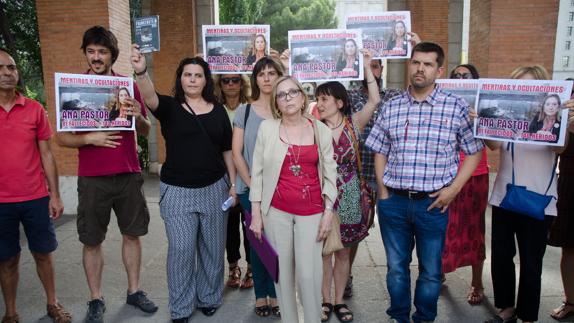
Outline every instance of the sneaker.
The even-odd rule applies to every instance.
[[[349,276],[347,283],[344,290],[343,298],[347,299],[352,297],[353,295],[353,276]]]
[[[103,298],[99,299],[96,299],[92,300],[87,303],[88,307],[88,311],[87,316],[85,322],[88,323],[103,323],[103,316],[106,310],[105,303]]]
[[[158,308],[152,301],[147,298],[147,294],[141,290],[131,294],[128,293],[126,301],[127,304],[132,305],[147,313],[155,313],[158,309]]]

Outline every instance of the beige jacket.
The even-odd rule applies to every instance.
[[[282,165],[288,149],[288,145],[280,140],[279,130],[281,119],[269,119],[263,121],[259,128],[253,156],[253,162],[251,172],[250,201],[255,202],[261,202],[261,213],[265,216],[269,210],[271,202],[279,177]],[[318,145],[319,159],[318,169],[320,180],[322,194],[334,202],[338,193],[336,186],[337,166],[334,156],[331,130],[323,123],[308,116],[304,116],[313,121],[313,126],[315,133],[315,140]]]

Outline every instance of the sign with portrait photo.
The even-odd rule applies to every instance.
[[[411,15],[410,11],[389,11],[391,12],[359,13],[347,15],[345,19],[347,29],[361,29],[363,46],[366,49],[370,49],[373,53],[373,59],[391,59],[410,58],[412,47],[410,41],[410,36],[406,33],[411,31]]]
[[[106,76],[82,74],[71,74],[55,73],[56,120],[58,132],[75,131],[135,130],[135,123],[132,116],[128,116],[126,112],[133,107],[125,98],[134,98],[133,79],[125,77]]]
[[[363,63],[363,56],[360,52],[362,45],[361,31],[357,29],[346,30],[342,29],[330,29],[328,30],[297,30],[288,32],[288,38],[290,53],[289,66],[290,74],[301,82],[344,81],[363,80],[364,76]]]
[[[270,25],[202,25],[203,47],[203,51],[205,59],[208,63],[213,74],[250,74],[256,62],[261,58],[269,54],[270,50]]]
[[[562,104],[569,99],[572,88],[572,82],[566,81],[540,80],[481,79],[476,101],[478,117],[475,121],[474,130],[477,138],[511,142],[556,146],[562,146],[565,140],[568,117],[568,110],[562,108]]]

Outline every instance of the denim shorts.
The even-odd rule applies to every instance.
[[[22,223],[28,241],[29,251],[43,254],[52,252],[56,249],[58,245],[52,220],[49,216],[49,198],[45,197],[37,199],[23,202],[7,203],[0,203],[0,261],[5,261],[15,256],[21,251],[20,242],[20,223]]]

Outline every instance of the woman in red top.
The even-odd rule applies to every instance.
[[[250,228],[257,238],[261,239],[263,224],[265,229],[265,234],[279,256],[279,280],[276,287],[283,322],[299,323],[296,300],[295,275],[298,282],[298,292],[303,308],[305,322],[319,322],[321,318],[322,242],[327,236],[332,227],[333,203],[337,195],[336,182],[337,171],[333,153],[331,132],[326,125],[303,113],[307,106],[307,99],[299,82],[290,77],[282,77],[277,80],[272,92],[271,108],[274,118],[262,121],[258,131],[253,157],[250,192],[253,219]]]
[[[471,287],[467,298],[468,304],[475,305],[482,303],[484,288],[482,278],[482,274],[485,255],[485,213],[487,204],[489,184],[487,158],[486,150],[483,150],[482,159],[472,176],[448,208],[449,218],[445,243],[442,259],[442,273],[454,272],[458,267],[472,266],[472,278]],[[478,79],[479,75],[475,67],[469,64],[457,66],[451,73],[450,79]],[[465,155],[461,151],[460,158],[461,165]]]

